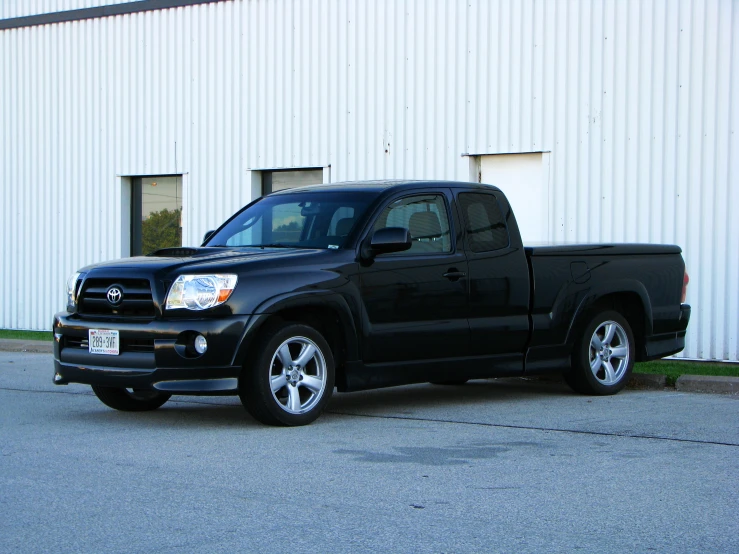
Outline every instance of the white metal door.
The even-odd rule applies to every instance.
[[[545,162],[549,158],[540,152],[536,153],[485,155],[480,157],[480,182],[497,186],[505,193],[514,211],[524,243],[545,241],[549,239],[549,209],[548,170],[545,170]]]

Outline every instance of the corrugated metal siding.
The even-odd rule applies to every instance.
[[[0,19],[5,19],[50,13],[109,5],[141,1],[145,0],[2,0],[0,3]]]
[[[184,242],[192,244],[251,197],[250,168],[331,166],[332,180],[396,177],[468,179],[469,163],[460,153],[550,151],[550,238],[563,240],[676,242],[682,246],[692,281],[688,299],[694,308],[685,357],[739,361],[739,218],[730,217],[739,207],[739,147],[735,136],[739,115],[739,6],[729,0],[580,1],[322,0],[295,2],[252,0],[210,4],[0,32],[0,177],[2,184],[1,327],[47,329],[53,312],[63,307],[62,280],[82,264],[118,257],[121,251],[120,175],[184,173]]]

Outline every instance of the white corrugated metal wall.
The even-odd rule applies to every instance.
[[[184,173],[184,242],[190,245],[251,197],[251,168],[331,166],[331,180],[378,178],[469,178],[469,163],[462,153],[550,151],[550,239],[586,241],[674,242],[682,246],[692,281],[688,300],[694,307],[685,357],[739,361],[739,218],[730,217],[739,207],[739,145],[734,136],[739,116],[739,5],[729,0],[580,1],[536,0],[315,0],[311,1],[247,0],[231,1],[90,20],[0,31],[0,184],[2,188],[1,327],[47,329],[53,312],[63,307],[62,283],[80,265],[117,257],[121,251],[121,175]]]

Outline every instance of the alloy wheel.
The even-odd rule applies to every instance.
[[[619,382],[628,368],[629,362],[629,350],[628,335],[622,326],[614,321],[605,321],[596,328],[590,340],[589,357],[590,368],[595,378],[604,385],[612,385]]]
[[[274,353],[270,366],[270,386],[273,398],[284,411],[291,414],[302,414],[310,411],[321,399],[326,388],[327,376],[326,360],[319,347],[311,340],[305,337],[291,337],[283,342]]]

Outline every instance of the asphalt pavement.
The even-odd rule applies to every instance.
[[[679,392],[627,390],[613,397],[578,396],[559,383],[514,379],[474,381],[459,387],[421,385],[334,396],[327,412],[311,427],[271,429],[253,421],[235,398],[175,397],[158,411],[138,415],[108,410],[84,385],[54,386],[51,355],[0,351],[0,552],[594,552],[739,552],[739,397]]]

